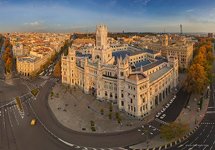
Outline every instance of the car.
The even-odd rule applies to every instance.
[[[162,111],[165,111],[166,109],[167,108],[163,107]]]
[[[163,114],[160,118],[160,119],[164,119],[166,115],[167,114]]]
[[[173,99],[177,98],[176,97],[176,95],[174,95]]]
[[[35,126],[36,124],[36,119],[32,119],[31,122],[31,126]]]
[[[171,105],[169,103],[165,106],[169,107]]]
[[[44,73],[45,72],[42,72],[38,75],[42,76]]]
[[[161,114],[161,112],[158,112],[156,115],[157,119]]]

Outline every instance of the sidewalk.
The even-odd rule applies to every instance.
[[[193,130],[194,130],[195,127],[201,122],[204,117],[205,113],[206,113],[209,102],[209,98],[203,100],[202,110],[198,111],[198,108],[197,101],[193,99],[199,99],[200,95],[192,94],[188,105],[191,108],[183,108],[183,109],[180,114],[176,120],[176,122],[179,122],[184,124],[188,124],[190,129],[189,132]],[[151,139],[150,140],[148,144],[146,142],[135,145],[130,147],[130,148],[135,149],[144,149],[158,147],[169,144],[170,143],[175,141],[176,140],[170,141],[168,141],[168,142],[160,138],[160,135],[158,135]]]

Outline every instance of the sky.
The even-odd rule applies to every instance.
[[[215,0],[0,0],[0,32],[4,33],[7,32],[78,32],[94,32],[97,24],[106,24],[111,32],[165,32],[180,32],[179,24],[183,24],[183,32],[215,32]]]

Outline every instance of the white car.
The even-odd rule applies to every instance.
[[[166,115],[167,114],[163,114],[160,118],[160,119],[164,119]]]
[[[161,112],[158,112],[156,115],[157,119],[161,114]]]

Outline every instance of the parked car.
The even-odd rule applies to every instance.
[[[161,114],[161,112],[158,112],[156,115],[157,119]]]
[[[164,119],[166,115],[167,114],[163,114],[160,118],[160,119]]]

